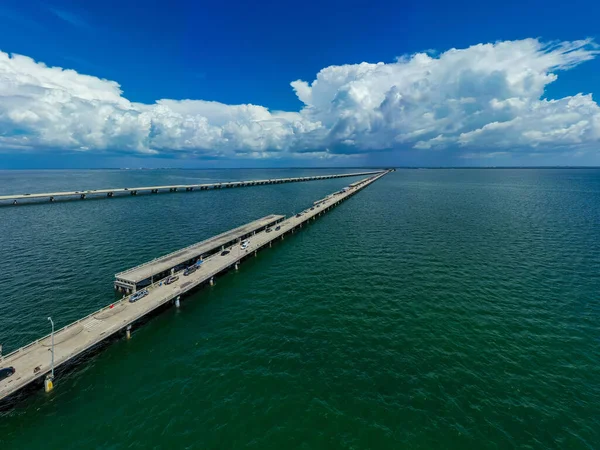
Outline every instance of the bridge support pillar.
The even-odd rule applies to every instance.
[[[44,382],[44,388],[47,393],[52,391],[54,387],[53,382],[53,378],[51,374],[48,374],[45,379]]]
[[[214,277],[211,277],[209,282],[210,284],[210,286],[214,286]]]
[[[50,202],[54,202],[54,198],[52,195],[49,200]]]
[[[175,300],[175,305],[178,309],[180,306],[180,296],[177,296]]]
[[[126,337],[127,339],[131,339],[131,325],[128,325],[126,329]]]
[[[13,203],[11,204],[16,205],[18,204],[17,200],[13,200]]]
[[[272,246],[272,241],[269,241],[269,248],[273,247]]]
[[[257,250],[255,250],[254,255],[256,258],[257,254]]]
[[[236,262],[234,267],[235,267],[236,272],[239,268],[239,264],[240,263]]]
[[[86,198],[86,194],[81,194],[80,197],[82,200]]]

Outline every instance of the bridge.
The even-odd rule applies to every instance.
[[[172,274],[176,271],[196,263],[229,246],[274,225],[283,220],[286,216],[278,215],[270,215],[257,220],[198,243],[127,270],[115,275],[115,289],[128,294],[140,289],[152,283],[154,279],[158,280]]]
[[[46,201],[53,202],[59,199],[79,199],[84,200],[88,198],[111,198],[117,195],[127,195],[136,196],[143,193],[157,194],[164,192],[188,192],[197,190],[223,189],[250,186],[312,181],[328,179],[373,175],[381,173],[383,171],[372,171],[370,172],[362,172],[343,174],[335,174],[315,176],[270,179],[243,181],[236,181],[200,184],[155,186],[142,187],[98,189],[93,190],[70,191],[47,193],[32,193],[5,195],[0,196],[0,205],[17,205],[24,202],[29,203],[32,201]]]
[[[160,258],[162,265],[159,272],[142,270],[145,264],[116,275],[115,284],[131,275],[131,281],[145,279],[149,273],[174,274],[179,277],[174,283],[164,284],[165,279],[154,279],[144,288],[148,293],[138,301],[130,302],[131,296],[125,296],[120,300],[104,307],[60,329],[6,355],[0,361],[0,367],[13,367],[17,370],[13,375],[0,381],[0,400],[10,400],[14,394],[30,384],[43,381],[47,392],[53,388],[54,370],[69,363],[111,337],[122,334],[130,339],[132,327],[144,317],[161,307],[170,304],[179,307],[181,298],[203,285],[213,285],[217,276],[231,270],[238,270],[240,263],[279,240],[301,228],[390,172],[384,171],[371,176],[315,202],[312,206],[288,219],[277,215],[268,216],[182,250],[182,254],[176,258],[173,254]],[[192,261],[200,256],[204,258],[195,272],[184,275],[181,264]],[[239,245],[239,239],[248,236],[246,248]],[[226,250],[204,255],[206,249],[213,250],[217,248]],[[138,287],[128,286],[132,292]]]

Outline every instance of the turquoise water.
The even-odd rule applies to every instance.
[[[35,393],[0,416],[0,441],[8,448],[211,448],[302,449],[557,448],[600,448],[600,170],[504,170],[402,170],[389,174],[302,230],[217,280],[217,284],[185,299],[180,310],[170,309],[134,331],[131,341],[119,340],[61,378],[52,394]],[[5,353],[48,332],[46,316],[50,314],[59,327],[113,301],[112,278],[118,271],[270,213],[290,214],[355,180],[343,179],[240,189],[0,208],[0,337]],[[92,171],[0,172],[0,192],[41,191],[187,182],[335,173],[339,170],[288,170],[200,171]]]

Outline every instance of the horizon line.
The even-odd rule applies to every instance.
[[[170,167],[140,167],[136,168],[118,167],[88,167],[74,168],[70,167],[44,168],[0,168],[0,171],[16,171],[25,170],[32,171],[37,170],[41,171],[48,170],[115,170],[129,171],[152,170],[279,170],[302,169],[322,170],[329,169],[388,169],[392,168],[397,169],[600,169],[600,166],[593,165],[587,166],[552,165],[540,166],[531,165],[509,166],[434,166],[418,165],[412,166],[374,165],[366,165],[364,166],[328,166],[320,167],[300,166],[278,167],[228,167],[212,168],[200,167],[196,168]]]

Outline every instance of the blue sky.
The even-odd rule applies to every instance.
[[[32,58],[33,62],[11,60],[0,66],[0,96],[6,96],[0,121],[0,168],[27,167],[93,167],[131,165],[201,167],[205,166],[432,165],[599,165],[600,118],[595,98],[584,95],[600,92],[600,61],[597,56],[600,8],[596,2],[514,1],[485,6],[484,2],[282,2],[102,1],[67,1],[41,2],[4,0],[0,6],[0,51]],[[45,70],[38,62],[117,83],[120,88]],[[464,63],[441,56],[453,48],[465,50]],[[471,48],[479,43],[493,45],[500,41],[512,42],[501,48],[488,48],[485,54]],[[511,84],[533,70],[536,79],[516,87]],[[366,74],[356,64],[384,62],[386,67],[369,67]],[[295,80],[304,80],[312,91],[302,96],[303,85],[289,86]],[[319,88],[313,83],[319,72],[328,69]],[[415,59],[413,55],[425,51],[434,61]],[[414,75],[417,65],[435,65]],[[550,42],[564,43],[558,50],[545,46]],[[506,124],[499,139],[495,123]],[[539,103],[546,99],[557,99],[561,104]],[[404,56],[403,66],[395,66],[396,58]],[[231,107],[250,104],[262,109]],[[431,86],[427,92],[418,90],[424,83]],[[151,106],[164,99],[170,100],[157,108]],[[102,126],[93,121],[104,113]],[[75,88],[80,83],[94,92]],[[458,103],[478,106],[455,108]],[[457,82],[452,76],[458,72],[463,74]],[[568,101],[580,92],[585,97]],[[490,71],[480,63],[489,60]],[[432,93],[445,92],[433,100]],[[55,103],[48,105],[49,94]]]

